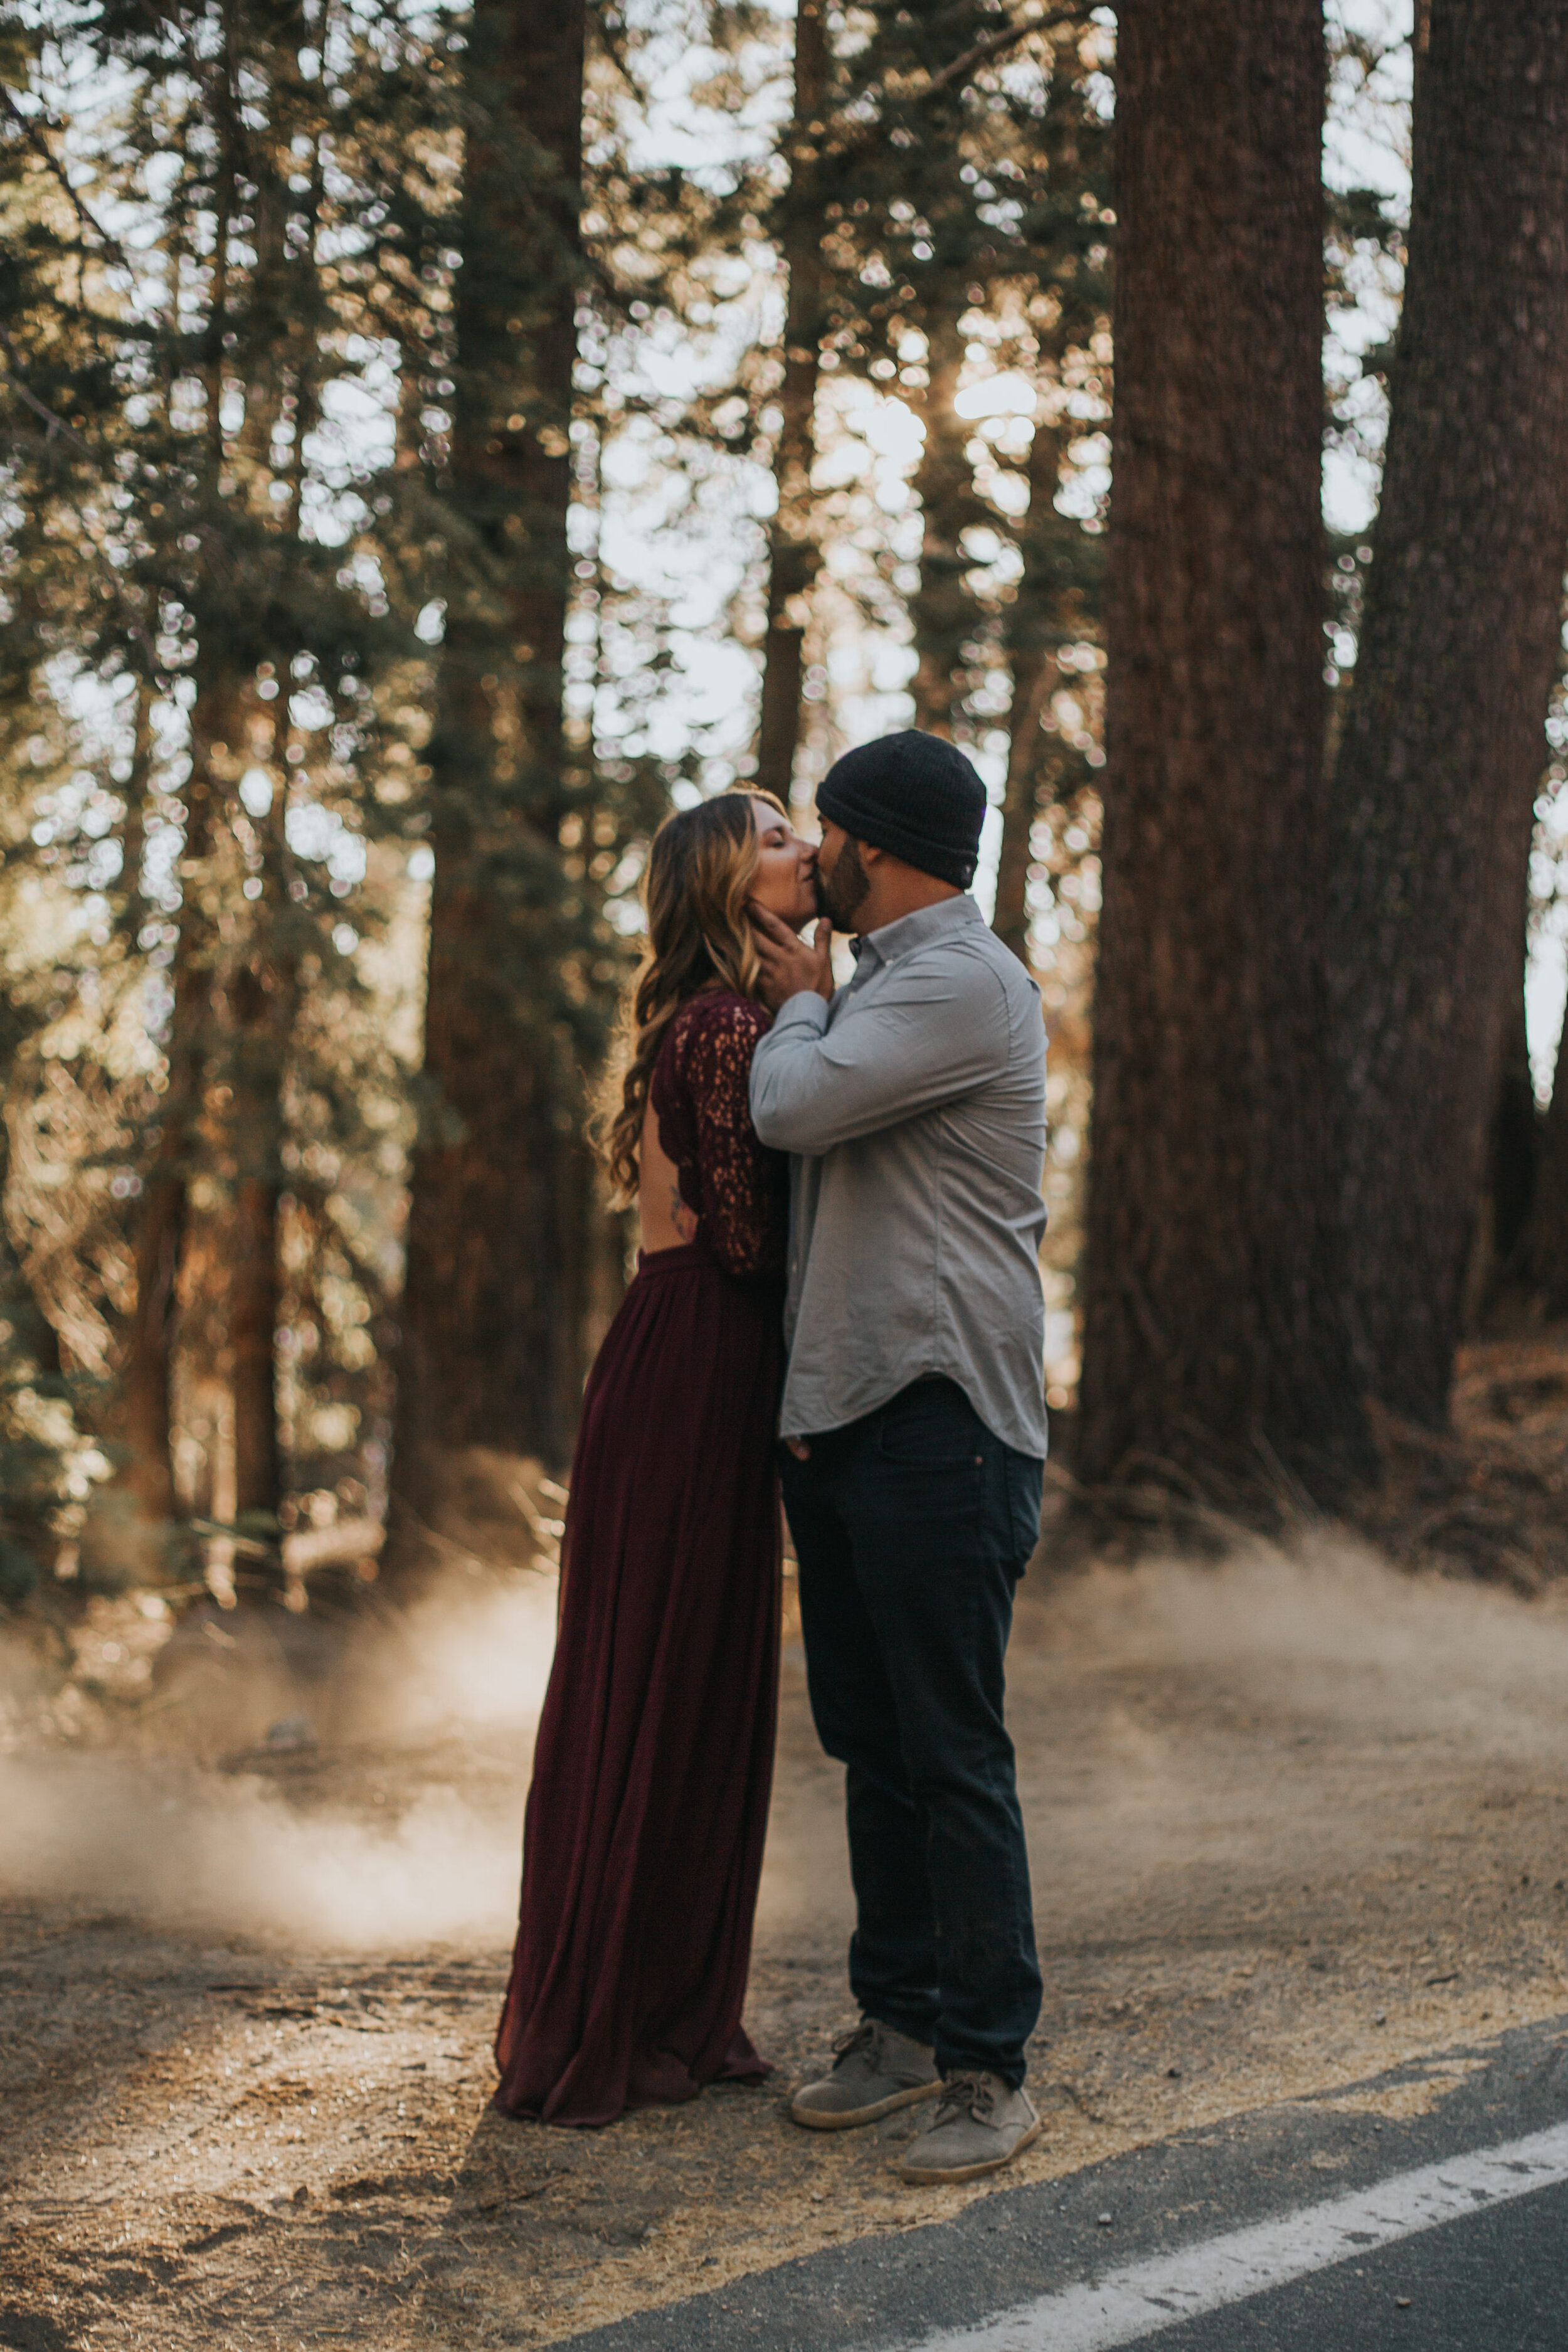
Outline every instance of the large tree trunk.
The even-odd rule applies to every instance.
[[[1040,522],[1040,509],[1053,509],[1066,431],[1037,415],[1027,469],[1031,502],[1023,535],[1025,571],[1008,624],[1013,688],[994,923],[996,933],[1024,963],[1029,963],[1027,888],[1032,859],[1032,836],[1050,752],[1042,729],[1052,688],[1060,674],[1054,658],[1061,636],[1056,584],[1047,570],[1032,560],[1036,541],[1047,536]]]
[[[1107,757],[1079,1464],[1085,1480],[1103,1483],[1155,1457],[1220,1493],[1264,1483],[1277,1457],[1317,1492],[1331,1491],[1361,1450],[1359,1414],[1338,1322],[1324,1139],[1320,953],[1324,815],[1321,509],[1323,32],[1320,0],[1142,0],[1120,18],[1115,425],[1107,610]]]
[[[1361,1383],[1397,1411],[1429,1425],[1444,1421],[1505,1026],[1518,973],[1520,885],[1545,755],[1543,723],[1558,660],[1568,498],[1568,0],[1526,0],[1502,10],[1484,0],[1432,0],[1416,66],[1410,259],[1391,389],[1391,425],[1364,625],[1332,791],[1336,845],[1329,982],[1337,1066],[1336,1155],[1351,1252],[1350,1297]]]
[[[172,1449],[172,1378],[177,1276],[186,1211],[186,1189],[170,1123],[180,1119],[175,1105],[166,1102],[154,1166],[143,1187],[135,1247],[136,1294],[128,1330],[122,1386],[127,1460],[123,1478],[143,1517],[154,1526],[170,1523],[177,1514]]]
[[[231,1230],[235,1253],[230,1274],[228,1331],[234,1418],[235,1517],[276,1522],[281,1494],[281,1461],[276,1399],[275,1339],[279,1286],[278,1263],[278,1182],[274,1175],[243,1174],[237,1182]]]
[[[923,518],[919,585],[909,604],[917,666],[912,686],[916,727],[952,740],[953,709],[963,691],[963,646],[975,626],[975,605],[963,579],[972,562],[962,548],[963,530],[984,518],[966,450],[972,429],[954,407],[965,355],[960,322],[965,306],[965,287],[950,279],[934,289],[926,317],[928,386],[922,404],[925,437],[914,485]]]
[[[457,393],[451,483],[456,529],[468,536],[448,612],[434,744],[434,877],[424,1066],[446,1106],[447,1135],[422,1144],[414,1161],[400,1364],[395,1498],[426,1517],[439,1496],[444,1455],[478,1444],[562,1462],[569,1449],[580,1370],[574,1228],[582,1202],[562,1181],[576,1110],[562,1010],[563,968],[577,938],[559,829],[573,803],[562,722],[562,672],[569,577],[570,428],[575,353],[584,25],[583,0],[542,11],[520,0],[480,0],[468,50],[479,126],[469,133],[456,317]]]
[[[175,1289],[185,1190],[178,1168],[182,1128],[188,1118],[191,1084],[199,1075],[186,1045],[200,1010],[191,1003],[195,977],[189,928],[183,910],[176,951],[169,1076],[156,1158],[143,1193],[134,1235],[135,1294],[126,1334],[121,1388],[126,1460],[121,1481],[143,1520],[153,1528],[167,1526],[177,1514],[172,1452],[171,1382]],[[128,938],[136,939],[145,904],[142,892],[147,788],[151,763],[153,684],[142,678],[137,686],[136,739],[121,844],[121,919]]]
[[[171,1452],[174,1365],[180,1270],[188,1218],[190,1177],[199,1149],[203,1093],[211,1041],[216,934],[213,919],[211,863],[221,786],[214,772],[241,722],[240,698],[214,655],[200,656],[191,729],[191,771],[184,794],[184,837],[181,860],[182,895],[174,959],[166,1085],[152,1166],[144,1182],[135,1241],[136,1293],[127,1336],[122,1378],[127,1464],[124,1479],[143,1518],[155,1527],[174,1521],[178,1510]]]
[[[273,705],[272,737],[251,747],[271,760],[275,792],[270,810],[258,823],[260,871],[250,938],[224,981],[232,1094],[225,1123],[234,1187],[227,1329],[233,1404],[235,1514],[276,1524],[283,1495],[283,1449],[279,1423],[276,1342],[280,1290],[279,1211],[284,1185],[285,1087],[298,1008],[300,961],[289,893],[293,874],[286,836],[289,778],[300,766],[305,750],[281,699]],[[276,532],[298,543],[302,537],[306,443],[319,423],[317,321],[321,293],[314,277],[324,165],[321,139],[317,136],[303,202],[286,184],[299,159],[280,138],[276,120],[268,169],[258,188],[258,267],[253,293],[252,330],[262,348],[250,352],[245,424],[253,493]],[[271,455],[275,424],[291,394],[293,437],[286,467],[275,477]],[[310,37],[304,11],[293,4],[279,25],[298,51]],[[280,1550],[271,1544],[262,1581],[282,1582]],[[291,261],[285,226],[295,205],[295,227],[304,231]]]
[[[1083,637],[1089,625],[1086,591],[1089,574],[1098,572],[1098,541],[1089,539],[1078,521],[1057,511],[1055,502],[1068,445],[1078,427],[1064,412],[1049,422],[1044,413],[1046,392],[1053,387],[1066,341],[1059,317],[1056,327],[1042,339],[1036,425],[1026,467],[1030,502],[1018,539],[1024,571],[1005,624],[1013,689],[994,921],[994,931],[1022,961],[1028,963],[1028,891],[1034,824],[1044,801],[1069,790],[1073,768],[1086,779],[1080,755],[1069,759],[1060,736],[1044,729],[1053,688],[1062,680],[1056,656],[1063,643]]]
[[[786,207],[783,250],[787,279],[783,381],[779,395],[782,422],[773,462],[778,506],[770,533],[767,605],[756,782],[788,802],[800,730],[805,640],[810,595],[820,564],[810,483],[816,453],[815,411],[819,373],[823,298],[822,218],[815,193],[815,162],[826,92],[827,61],[826,10],[823,0],[798,0],[795,37],[794,117],[789,136],[792,183]]]
[[[284,1085],[297,1009],[299,960],[279,935],[289,922],[281,779],[264,849],[264,890],[249,954],[227,976],[225,986],[232,1096],[226,1122],[234,1187],[227,1327],[233,1398],[236,1515],[276,1521],[282,1496],[282,1457],[277,1402],[276,1339],[280,1289],[279,1219],[283,1183]],[[279,1572],[276,1549],[269,1559],[274,1577]]]
[[[207,614],[199,628],[190,730],[190,772],[184,793],[180,908],[174,958],[166,1088],[152,1166],[144,1182],[135,1243],[136,1293],[127,1334],[122,1376],[127,1464],[124,1477],[141,1517],[154,1526],[170,1523],[178,1511],[172,1454],[174,1354],[181,1267],[187,1235],[190,1178],[197,1152],[210,1032],[216,940],[211,867],[223,787],[215,771],[240,721],[236,684]],[[226,464],[223,406],[225,336],[228,320],[228,234],[234,205],[234,120],[230,79],[234,63],[226,44],[214,85],[216,155],[211,274],[199,369],[205,401],[202,440],[207,496],[216,491]],[[176,318],[184,254],[177,241],[171,257]]]

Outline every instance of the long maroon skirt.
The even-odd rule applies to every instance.
[[[781,1292],[774,1279],[729,1276],[703,1241],[644,1255],[587,1382],[563,1549],[563,1598],[555,1658],[541,1721],[525,1821],[521,1923],[496,2046],[500,2108],[562,2125],[604,2125],[629,2107],[690,2099],[708,2082],[768,2073],[741,2026],[772,1776],[779,1633],[780,1518],[773,1452],[782,1369]]]

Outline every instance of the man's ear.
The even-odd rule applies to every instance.
[[[862,865],[868,866],[885,858],[889,854],[881,846],[863,841],[857,841],[856,845]]]

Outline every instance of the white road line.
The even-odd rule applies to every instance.
[[[1100,2352],[1146,2337],[1181,2320],[1213,2311],[1389,2243],[1568,2179],[1567,2123],[1513,2142],[1394,2176],[1376,2186],[1110,2272],[1093,2284],[1074,2284],[969,2328],[920,2339],[919,2352]]]

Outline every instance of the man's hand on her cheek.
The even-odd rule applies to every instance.
[[[826,918],[816,922],[810,942],[801,941],[783,920],[752,901],[748,910],[754,932],[762,971],[762,996],[769,1009],[776,1012],[788,998],[801,992],[815,992],[829,1002],[833,994],[831,958],[832,926]]]

